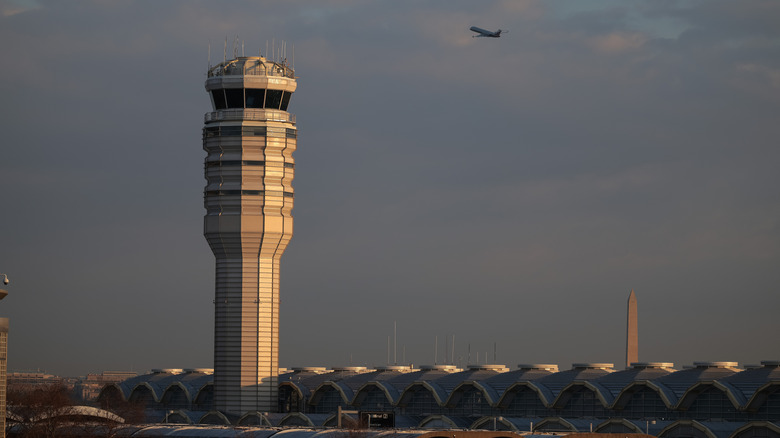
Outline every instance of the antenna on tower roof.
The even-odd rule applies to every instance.
[[[226,62],[226,55],[227,39],[227,35],[225,38],[223,53],[223,63]]]

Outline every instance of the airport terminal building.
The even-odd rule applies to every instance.
[[[626,370],[616,370],[608,363],[578,363],[564,371],[555,365],[541,364],[522,365],[511,370],[501,365],[481,365],[460,369],[450,365],[416,367],[392,366],[369,369],[362,367],[293,369],[279,375],[277,412],[247,412],[239,417],[213,410],[213,378],[210,370],[198,369],[187,370],[173,369],[160,370],[106,386],[98,399],[105,408],[119,401],[142,403],[145,407],[148,421],[187,424],[211,424],[286,427],[340,427],[360,421],[362,413],[380,419],[373,426],[418,429],[499,430],[523,433],[599,432],[604,433],[647,433],[660,437],[733,438],[780,438],[780,361],[763,361],[760,365],[739,367],[736,362],[699,362],[677,371],[671,363],[636,363]]]

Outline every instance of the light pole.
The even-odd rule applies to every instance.
[[[6,416],[6,404],[7,362],[7,349],[8,327],[9,327],[8,318],[0,318],[0,415],[0,438],[6,438],[5,426]],[[0,288],[0,301],[8,295],[8,291]],[[3,285],[8,285],[10,282],[6,274],[0,274],[3,279]]]

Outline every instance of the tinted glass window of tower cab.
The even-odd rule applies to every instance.
[[[287,111],[292,93],[280,90],[252,89],[253,88],[238,88],[234,89],[222,89],[212,90],[211,92],[215,110],[251,108],[258,109],[275,109]]]

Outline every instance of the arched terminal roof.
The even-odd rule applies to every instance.
[[[34,422],[36,422],[53,418],[76,418],[88,421],[107,421],[117,423],[125,423],[124,419],[114,413],[101,409],[89,406],[67,406],[48,412],[44,412],[30,419]]]
[[[514,396],[517,390],[526,387],[537,393],[541,402],[547,405],[548,403],[542,394],[542,389],[533,384],[532,382],[551,375],[558,372],[558,366],[553,364],[520,364],[518,370],[502,373],[487,379],[484,383],[494,389],[497,393],[501,394],[497,406],[506,407]]]
[[[612,418],[604,421],[594,428],[594,432],[599,433],[623,433],[648,434],[652,436],[657,436],[667,426],[674,422],[670,420],[634,420],[622,418]],[[615,430],[615,426],[622,426],[619,430]]]
[[[660,438],[728,438],[739,428],[739,423],[727,422],[701,422],[693,420],[678,420],[665,427],[657,436]]]
[[[567,387],[572,381],[590,381],[614,372],[613,363],[574,363],[570,370],[563,371],[544,376],[529,382],[518,382],[518,384],[524,384],[530,386],[538,391],[544,404],[551,407],[555,400],[563,389]]]
[[[398,369],[390,369],[386,367],[378,369],[369,369],[362,367],[350,367],[341,369],[343,371],[351,371],[350,375],[337,374],[338,380],[328,380],[321,383],[313,392],[309,404],[317,404],[323,392],[327,391],[331,388],[336,390],[341,394],[343,402],[349,404],[355,399],[356,392],[368,382],[380,382],[391,378],[402,372]],[[339,371],[339,368],[332,373],[323,375],[324,376],[330,376]]]
[[[560,408],[564,406],[566,402],[568,394],[579,386],[583,386],[594,392],[596,396],[602,404],[604,408],[610,408],[623,389],[635,382],[652,380],[670,374],[675,371],[673,368],[673,363],[663,362],[644,362],[640,363],[634,363],[631,368],[606,374],[591,380],[583,380],[577,379],[568,384],[559,394],[553,404],[555,407]]]
[[[614,372],[598,378],[592,381],[594,387],[599,389],[607,402],[607,406],[611,405],[615,398],[617,398],[622,390],[631,383],[639,381],[650,381],[670,374],[677,371],[673,368],[674,364],[670,362],[640,362],[631,364],[631,368]]]
[[[780,361],[762,361],[760,367],[751,367],[738,373],[722,378],[716,382],[732,394],[734,398],[743,409],[756,409],[766,398],[768,393],[777,390],[776,388],[780,388]]]
[[[522,418],[509,418],[501,416],[486,416],[478,419],[469,426],[469,429],[476,430],[507,430],[517,432],[528,431],[530,428],[531,420]]]
[[[548,417],[538,422],[534,427],[534,431],[555,432],[589,432],[592,428],[594,429],[601,420],[585,419],[580,419],[556,417]]]
[[[442,377],[461,371],[461,370],[453,366],[447,365],[434,366],[426,365],[416,369],[412,369],[408,372],[399,374],[383,382],[385,386],[390,385],[400,394],[411,384],[418,381],[424,381],[435,380]]]
[[[472,421],[461,417],[452,417],[444,415],[431,415],[420,422],[419,427],[425,429],[467,429]]]
[[[746,424],[734,431],[730,438],[751,438],[755,437],[776,438],[780,437],[780,424],[763,421],[755,421]]]
[[[280,384],[286,384],[296,387],[303,397],[310,398],[314,391],[318,388],[325,382],[338,382],[346,378],[359,374],[365,373],[370,370],[365,367],[350,367],[334,368],[328,371],[318,367],[306,368],[294,369],[293,373],[280,376]]]
[[[182,373],[178,374],[176,379],[172,379],[164,390],[163,394],[174,387],[178,387],[182,389],[190,403],[194,401],[197,396],[199,391],[209,384],[213,383],[213,369],[208,369],[200,368],[198,369],[184,369]]]
[[[521,381],[530,381],[542,378],[558,372],[558,366],[554,364],[519,364],[518,369],[501,373],[483,380],[483,385],[488,386],[497,393],[503,395],[507,389],[515,383]]]
[[[730,376],[740,371],[737,367],[737,362],[694,362],[694,366],[654,379],[649,382],[662,393],[662,397],[664,401],[669,403],[669,407],[676,406],[688,390],[696,384],[702,382],[710,382]]]
[[[320,368],[297,369],[279,376],[280,384],[302,389],[307,397],[294,402],[295,409],[307,410],[303,402],[311,399],[312,391],[318,388],[327,389],[327,402],[320,403],[317,413],[330,416],[337,403],[348,409],[362,409],[358,395],[365,394],[376,409],[393,407],[411,416],[444,415],[453,420],[460,415],[472,422],[474,418],[505,413],[511,416],[543,417],[559,415],[569,418],[625,416],[629,418],[674,418],[719,419],[741,425],[750,420],[774,421],[777,417],[775,408],[780,397],[780,361],[763,361],[762,365],[740,369],[735,362],[696,362],[695,366],[675,372],[671,363],[637,363],[627,370],[614,371],[609,364],[576,364],[569,370],[555,372],[552,366],[525,367],[511,371],[502,366],[480,366],[461,371],[452,366],[422,367],[418,370],[392,367],[369,369],[362,367],[337,368],[332,370]],[[196,403],[191,398],[196,387],[211,388],[213,377],[205,370],[165,369],[135,377],[111,386],[127,396],[137,389],[152,416],[159,414],[161,421],[167,411],[160,397],[162,388],[176,391],[176,403],[169,401],[167,409],[200,411],[211,407],[208,398]],[[181,394],[186,388],[192,404],[186,408]],[[463,400],[459,402],[454,397],[462,391]],[[472,404],[476,409],[465,411]],[[154,396],[159,403],[150,402]],[[223,421],[212,416],[212,421]],[[318,382],[312,390],[309,385]],[[568,404],[564,398],[572,397]],[[236,419],[228,418],[233,425]]]
[[[144,386],[150,389],[154,398],[158,403],[161,399],[164,391],[170,384],[179,380],[184,371],[183,369],[154,369],[149,373],[133,377],[113,385],[119,389],[125,401],[129,400],[132,393],[138,386]]]
[[[207,414],[207,411],[195,411],[184,409],[177,410],[172,410],[167,412],[164,419],[164,423],[185,424],[197,424],[204,415]]]
[[[453,402],[452,396],[466,385],[471,385],[479,389],[493,405],[498,401],[499,396],[492,387],[483,387],[480,382],[509,370],[503,365],[495,365],[487,364],[485,365],[469,365],[466,370],[450,374],[445,375],[429,382],[431,387],[436,393],[437,399],[443,400],[442,406],[447,405]]]
[[[410,367],[394,366],[387,366],[385,367],[380,367],[372,371],[365,372],[352,375],[334,383],[339,386],[347,397],[346,402],[353,404],[358,396],[358,392],[369,384],[377,385],[386,392],[391,401],[397,400],[398,396],[395,389],[392,385],[385,386],[383,383],[400,375],[411,371]]]
[[[284,416],[276,425],[284,427],[309,427],[322,426],[329,417],[327,414],[305,414],[297,412],[293,412]]]

